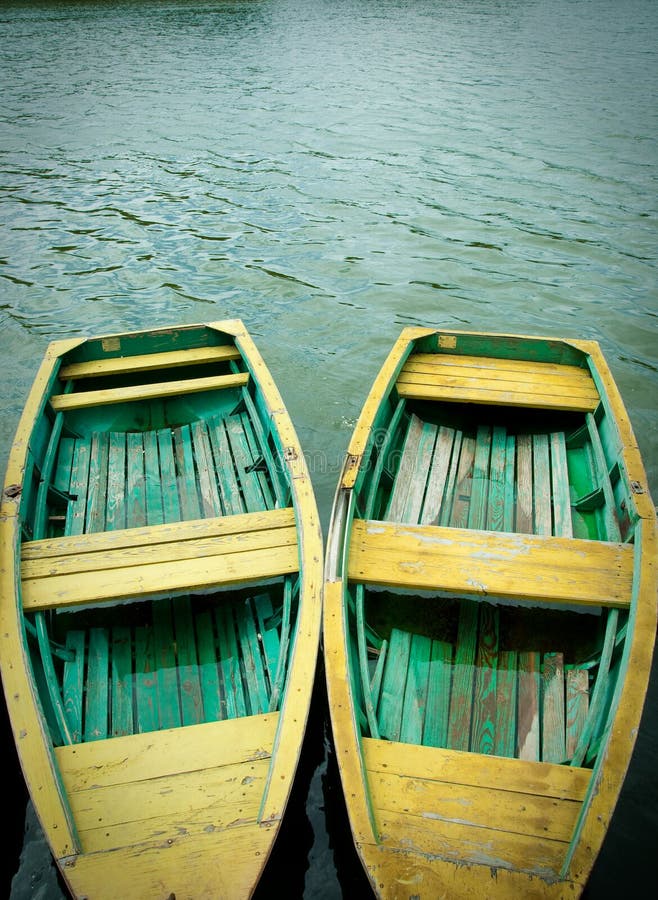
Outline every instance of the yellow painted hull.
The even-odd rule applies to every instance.
[[[603,842],[631,759],[646,692],[654,644],[657,600],[655,512],[646,488],[646,478],[623,404],[596,343],[472,334],[412,328],[403,331],[368,395],[350,443],[336,495],[327,545],[323,632],[325,666],[334,742],[354,842],[375,894],[383,898],[574,898],[581,894]],[[528,756],[520,745],[521,716],[517,722],[516,746],[499,756],[493,744],[474,745],[466,733],[464,750],[446,743],[432,747],[417,725],[417,738],[404,737],[405,715],[423,716],[442,699],[432,692],[432,674],[419,694],[420,663],[412,670],[413,650],[408,651],[406,681],[389,681],[405,699],[384,695],[394,635],[385,630],[372,639],[366,621],[390,594],[394,598],[385,609],[397,629],[407,627],[403,616],[416,614],[422,632],[435,639],[430,610],[444,611],[460,604],[490,605],[503,611],[545,604],[556,617],[569,601],[584,608],[591,602],[602,613],[609,603],[617,617],[628,616],[625,648],[605,728],[594,752],[556,761]],[[627,542],[577,540],[571,526],[546,538],[494,531],[491,509],[469,514],[455,529],[440,513],[424,513],[434,486],[430,478],[420,492],[407,474],[404,499],[407,518],[394,516],[397,465],[404,470],[406,447],[387,437],[388,424],[413,401],[409,434],[418,415],[433,430],[463,402],[462,428],[475,409],[487,423],[507,404],[536,411],[548,408],[572,423],[575,409],[590,424],[603,396],[608,422],[614,416],[620,447],[613,476],[628,487],[618,520],[632,507]],[[464,479],[450,512],[457,518],[467,493],[474,508],[477,489]],[[402,715],[401,733],[385,719],[384,701]],[[494,350],[499,336],[514,360],[498,366]],[[472,737],[485,703],[473,695]],[[439,429],[431,465],[439,470]],[[406,469],[420,472],[421,449]],[[598,553],[623,555],[609,566]],[[477,340],[483,341],[485,361],[477,360]],[[400,588],[413,595],[411,607],[405,604]],[[417,500],[418,520],[408,517],[417,495]],[[475,666],[474,685],[485,683]],[[621,571],[625,583],[614,596]],[[460,677],[455,664],[452,691]],[[584,516],[572,527],[585,529]],[[525,540],[517,567],[514,557]],[[393,481],[388,502],[387,477]],[[523,362],[526,341],[530,361]],[[517,423],[514,413],[505,422]]]
[[[321,621],[322,539],[315,501],[301,447],[274,382],[242,322],[230,321],[97,339],[87,354],[83,339],[51,344],[27,401],[10,456],[0,519],[1,565],[0,658],[5,696],[25,781],[49,846],[73,897],[147,900],[250,897],[269,857],[286,808],[301,751],[314,680]],[[179,448],[167,451],[177,467],[177,504],[196,504],[166,519],[169,491],[162,452],[156,493],[142,462],[141,494],[113,486],[112,456],[103,462],[108,524],[118,504],[142,503],[141,523],[124,511],[121,526],[92,527],[98,516],[97,485],[90,475],[84,528],[75,530],[75,495],[31,486],[25,472],[35,469],[59,471],[64,450],[49,464],[50,450],[34,451],[34,434],[58,428],[84,449],[87,411],[93,418],[92,446],[105,426],[125,433],[122,453],[133,453],[127,471],[149,452],[146,420],[161,422],[156,435],[179,437]],[[120,639],[133,641],[132,658],[136,667],[140,636],[157,634],[141,612],[165,603],[175,621],[168,652],[178,655],[173,692],[166,701],[181,721],[167,728],[165,701],[153,701],[156,677],[169,678],[166,665],[129,674],[131,690],[115,678]],[[217,391],[221,393],[219,437],[234,439],[235,485],[238,449],[253,453],[254,464],[242,463],[240,490],[220,471],[220,456],[206,424]],[[220,659],[222,603],[231,603],[233,652],[244,654],[241,670]],[[179,420],[185,402],[193,410],[190,447],[206,449],[185,486],[184,433]],[[37,644],[38,616],[44,616],[57,684],[45,690]],[[284,603],[274,624],[263,619],[259,596],[276,582],[274,601]],[[92,642],[105,640],[104,673],[92,682]],[[76,694],[76,653],[85,653],[86,701]],[[75,621],[83,644],[58,645],[66,623]],[[100,684],[105,689],[103,714],[91,710],[91,691]],[[119,705],[128,702],[133,733],[119,722]],[[270,457],[279,457],[267,477],[253,472]],[[249,498],[249,477],[261,494],[257,512]],[[144,347],[129,361],[120,350],[132,343]],[[140,451],[130,451],[140,427],[146,435]],[[229,697],[231,680],[240,682],[239,694]],[[159,519],[151,512],[154,495],[160,506]],[[243,625],[240,602],[251,612]],[[68,503],[61,516],[52,504]],[[246,429],[231,435],[241,420]]]

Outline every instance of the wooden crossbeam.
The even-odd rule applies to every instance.
[[[227,345],[138,355],[133,356],[99,359],[65,365],[61,367],[59,374],[61,380],[80,380],[94,377],[150,371],[192,365],[222,362],[239,359],[241,353],[235,346]]]
[[[396,383],[398,394],[407,399],[437,400],[548,409],[593,412],[599,403],[599,394],[589,371],[575,366],[513,360],[444,354],[412,354],[402,369]]]
[[[299,563],[294,511],[292,507],[226,517],[29,542],[22,546],[22,597],[24,610],[35,610],[152,596],[179,591],[192,591],[232,584],[248,583],[297,571]]]
[[[140,385],[134,385],[118,388],[86,391],[78,393],[63,394],[51,396],[51,405],[55,411],[87,408],[96,406],[177,396],[205,391],[223,389],[244,386],[248,381],[249,377],[248,373],[233,374]]]
[[[436,526],[406,525],[370,520],[355,520],[349,547],[348,576],[353,581],[415,590],[440,590],[450,593],[512,598],[527,601],[628,608],[631,599],[634,551],[631,545],[548,536],[499,533]]]

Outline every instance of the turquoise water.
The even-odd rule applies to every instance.
[[[658,5],[652,0],[261,0],[225,2],[81,2],[4,2],[0,7],[0,344],[2,359],[0,462],[2,470],[27,391],[47,344],[52,338],[235,317],[244,319],[276,379],[308,455],[322,520],[326,529],[338,466],[365,395],[393,340],[407,323],[598,339],[624,397],[646,465],[652,495],[658,499],[657,180]],[[300,800],[302,837],[293,853],[301,884],[289,896],[339,897],[350,860],[340,854],[344,831],[320,715],[307,761],[309,796]],[[624,883],[617,856],[638,872],[653,872],[657,830],[655,677],[652,709],[645,718],[628,786],[592,884],[591,897]]]

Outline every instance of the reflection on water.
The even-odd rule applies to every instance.
[[[656,42],[658,7],[653,0],[508,0],[370,0],[117,0],[113,2],[6,2],[0,10],[0,76],[3,87],[0,150],[0,342],[12,364],[3,368],[0,455],[3,467],[26,393],[47,342],[55,337],[242,316],[278,382],[308,455],[319,461],[312,476],[325,529],[340,460],[366,392],[399,330],[408,324],[531,332],[600,340],[631,414],[654,496],[658,497],[656,234]],[[305,894],[336,897],[340,884],[332,861],[345,834],[327,833],[330,770],[323,738],[307,804],[312,828],[295,849],[310,847]],[[651,859],[646,836],[656,833],[657,788],[645,751],[634,768],[612,846],[646,872]],[[643,730],[648,742],[658,726],[652,713]]]

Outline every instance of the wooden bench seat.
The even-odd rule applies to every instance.
[[[143,402],[144,400],[159,399],[206,391],[239,387],[245,385],[249,378],[248,373],[209,376],[197,378],[104,389],[92,390],[52,396],[50,402],[54,411],[61,411],[128,402]]]
[[[225,345],[138,355],[132,356],[98,359],[64,365],[59,372],[60,380],[79,380],[97,377],[137,373],[161,369],[166,370],[177,367],[220,363],[240,359],[241,353],[235,346]]]
[[[531,408],[593,412],[599,404],[599,394],[589,371],[575,366],[526,361],[444,354],[429,354],[417,353],[410,356],[401,371],[396,383],[398,395],[410,399],[476,403],[490,405],[518,406]]]
[[[179,591],[208,589],[213,587],[247,583],[295,572],[299,566],[296,527],[293,508],[288,508],[187,522],[43,540],[24,543],[22,553],[22,594],[24,611],[31,611],[148,597]]]
[[[581,605],[585,607],[610,607],[629,608],[631,600],[634,552],[632,545],[522,534],[500,534],[493,532],[419,525],[407,525],[371,520],[354,520],[350,539],[348,573],[350,580],[361,583],[419,590],[440,590],[451,594],[491,596],[526,601]]]
[[[524,759],[562,763],[572,758],[587,717],[589,692],[587,668],[574,666],[565,667],[563,653],[499,650],[499,613],[492,605],[463,601],[456,645],[394,628],[391,632],[377,704],[377,720],[380,737],[395,741]]]

